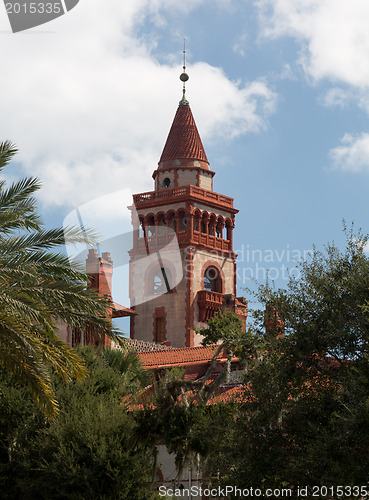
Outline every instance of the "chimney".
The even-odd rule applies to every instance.
[[[96,249],[90,249],[88,255],[86,262],[86,270],[89,280],[87,288],[97,290],[98,294],[107,298],[112,299],[112,285],[113,263],[109,252],[103,252],[100,258]]]
[[[99,257],[97,249],[90,249],[86,261],[86,272],[88,276],[88,281],[87,288],[92,289],[97,291],[98,295],[112,301],[112,285],[113,263],[109,252],[102,252],[102,257]],[[111,342],[109,338],[105,335],[102,337],[93,330],[88,330],[85,334],[85,343],[97,346],[99,345],[110,346]],[[107,313],[111,319],[112,316],[112,308],[108,306]]]

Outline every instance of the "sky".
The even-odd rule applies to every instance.
[[[108,237],[128,233],[130,226],[128,206],[132,194],[153,190],[152,173],[156,168],[181,95],[182,49],[186,38],[188,83],[186,93],[204,145],[211,169],[215,171],[214,191],[234,197],[237,214],[234,242],[238,255],[238,295],[248,295],[244,288],[252,285],[254,279],[263,282],[268,268],[270,277],[279,286],[285,286],[299,259],[307,255],[315,244],[318,249],[331,240],[343,246],[342,219],[368,233],[369,134],[369,2],[365,0],[202,0],[81,0],[69,13],[41,26],[13,34],[4,8],[0,8],[0,44],[2,67],[0,82],[0,138],[15,142],[20,150],[17,157],[4,173],[9,182],[22,176],[38,176],[44,184],[38,196],[41,213],[47,226],[58,226],[76,219],[76,208],[86,222]],[[127,264],[123,262],[115,274],[113,294],[116,301],[128,305]]]

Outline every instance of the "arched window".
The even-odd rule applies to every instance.
[[[187,222],[186,215],[184,212],[181,212],[179,215],[179,232],[186,231],[187,226]]]
[[[223,234],[224,224],[223,219],[218,219],[217,225],[216,228],[216,236],[219,238],[223,238]]]
[[[143,238],[144,236],[144,219],[140,218],[139,221],[139,225],[138,236],[139,238]]]
[[[172,213],[167,217],[168,219],[168,226],[170,229],[175,230],[175,217],[173,213]]]
[[[231,240],[232,238],[232,229],[233,231],[232,223],[228,218],[226,221],[225,227],[226,225],[226,238],[227,240]]]
[[[199,229],[200,221],[200,215],[197,211],[195,214],[193,228],[194,231],[199,231],[200,227]]]
[[[208,221],[207,214],[204,213],[202,216],[201,223],[201,232],[205,234],[208,232]]]
[[[166,230],[166,225],[165,221],[164,214],[160,214],[158,217],[158,234],[164,234]]]
[[[147,220],[147,228],[148,236],[154,236],[156,233],[156,228],[154,216],[150,216]]]
[[[222,291],[222,281],[221,277],[220,272],[216,267],[212,266],[211,266],[206,269],[206,270],[204,274],[204,289],[210,291],[218,292],[221,293]]]
[[[166,268],[159,268],[154,274],[152,283],[153,287],[153,294],[163,294],[169,292],[172,288],[172,277],[170,271]]]
[[[166,214],[165,219],[167,227],[166,228],[166,232],[168,236],[168,242],[172,240],[175,236],[176,235],[175,230],[176,232],[176,226],[175,217],[174,213],[168,213],[170,214]]]
[[[215,228],[216,220],[214,215],[212,215],[210,216],[209,227],[209,235],[214,236],[215,234]]]

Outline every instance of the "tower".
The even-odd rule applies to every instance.
[[[131,319],[131,338],[161,343],[178,347],[190,347],[199,345],[201,337],[193,328],[205,326],[207,321],[222,307],[232,308],[246,322],[247,308],[245,300],[236,298],[236,255],[233,249],[233,233],[237,211],[233,204],[233,198],[213,192],[213,178],[215,174],[210,167],[191,109],[185,95],[185,83],[188,79],[185,64],[180,78],[183,83],[183,95],[178,107],[156,170],[153,174],[154,191],[134,195],[132,208],[133,247],[130,253],[130,293],[131,307],[138,313]]]

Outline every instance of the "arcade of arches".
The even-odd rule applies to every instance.
[[[206,211],[195,210],[193,213],[186,213],[182,208],[176,211],[170,210],[166,213],[160,212],[155,215],[151,213],[145,216],[139,214],[138,238],[137,243],[139,247],[145,245],[145,238],[149,241],[151,245],[156,243],[162,245],[170,241],[175,233],[178,239],[179,244],[184,243],[199,243],[222,250],[231,250],[233,245],[233,236],[234,220]]]

